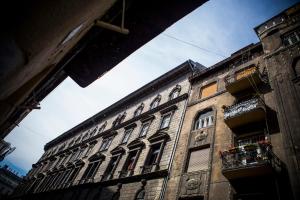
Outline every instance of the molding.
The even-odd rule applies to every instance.
[[[160,111],[161,114],[165,114],[171,111],[173,112],[174,111],[178,108],[177,105],[174,105],[170,106]]]
[[[192,60],[188,60],[172,70],[166,73],[154,80],[142,87],[128,95],[122,99],[103,110],[86,120],[49,142],[44,146],[45,150],[49,148],[55,144],[61,141],[65,138],[78,132],[78,131],[91,125],[94,125],[99,122],[106,118],[108,114],[114,113],[119,110],[123,110],[128,104],[141,98],[147,95],[152,93],[156,88],[160,88],[163,85],[169,84],[174,81],[186,75],[191,74],[196,71],[203,70],[205,67],[198,63],[194,63]]]

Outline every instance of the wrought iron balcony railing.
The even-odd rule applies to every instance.
[[[272,152],[270,143],[265,141],[261,141],[258,143],[254,143],[232,148],[226,151],[219,153],[222,160],[222,171],[225,177],[229,179],[236,178],[240,178],[249,176],[253,176],[262,175],[265,173],[269,173],[273,171],[273,170],[280,171],[283,165],[279,158]]]
[[[227,125],[231,128],[234,128],[238,126],[253,122],[260,121],[264,119],[265,119],[265,105],[263,101],[260,98],[256,97],[233,105],[224,109],[224,120]]]

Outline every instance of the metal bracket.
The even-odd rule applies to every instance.
[[[121,27],[105,22],[101,20],[96,20],[95,25],[100,27],[103,28],[117,32],[124,34],[129,34],[129,30],[125,28],[124,29],[125,13],[126,8],[125,1],[126,0],[123,0],[122,13],[122,18]]]

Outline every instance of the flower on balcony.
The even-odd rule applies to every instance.
[[[258,142],[259,146],[262,147],[267,148],[268,147],[272,147],[271,142],[267,140],[262,140]]]

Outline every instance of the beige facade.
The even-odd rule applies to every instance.
[[[299,44],[300,40],[299,21],[299,3],[254,29],[262,42],[250,45],[234,53],[228,58],[206,69],[199,64],[188,61],[162,76],[58,137],[45,146],[45,154],[33,167],[23,184],[16,193],[16,198],[27,199],[140,199],[163,199],[248,200],[252,199],[259,200],[299,199],[299,127],[300,119],[299,98],[300,63]],[[60,162],[55,160],[62,157],[68,157],[68,159]],[[78,155],[79,149],[85,150]],[[124,143],[125,136],[130,134]],[[87,135],[86,139],[81,138]],[[90,169],[94,169],[90,174]],[[148,124],[149,128],[144,127]]]
[[[55,190],[59,191],[66,190],[59,198],[72,199],[76,197],[92,199],[95,195],[105,199],[109,199],[116,196],[120,199],[133,199],[141,190],[141,195],[148,199],[159,199],[164,193],[168,174],[173,160],[172,157],[176,147],[190,90],[190,83],[188,79],[194,72],[203,69],[202,65],[188,61],[174,69],[104,110],[45,145],[45,153],[29,173],[27,177],[28,181],[19,189],[21,193],[32,193],[39,195]],[[85,185],[92,185],[88,190]],[[78,188],[73,190],[69,188]]]

